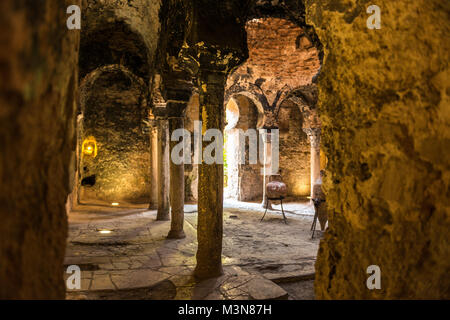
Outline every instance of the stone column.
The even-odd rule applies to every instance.
[[[267,130],[263,129],[260,131],[263,145],[263,193],[262,208],[266,208],[267,197],[266,186],[270,181],[271,155],[272,150],[271,141],[271,134]],[[272,209],[271,202],[269,201],[268,209]]]
[[[150,133],[150,153],[151,157],[150,162],[150,197],[149,210],[156,210],[158,207],[158,129],[156,120],[151,120],[153,125],[149,127]]]
[[[169,177],[169,163],[170,159],[169,150],[169,141],[168,122],[166,118],[158,118],[158,177],[157,181],[159,189],[158,197],[157,221],[166,221],[170,219],[169,212],[169,186],[170,182]]]
[[[320,138],[321,128],[309,128],[303,130],[308,136],[310,140],[311,146],[311,199],[314,195],[313,193],[314,185],[316,181],[320,176]]]
[[[198,238],[197,264],[194,275],[198,278],[209,278],[218,276],[223,273],[222,266],[223,209],[223,193],[224,177],[223,164],[206,164],[203,159],[202,164],[199,165],[198,198],[198,226],[197,230]],[[209,70],[200,70],[198,77],[198,82],[200,105],[200,119],[203,124],[202,130],[204,134],[208,129],[219,129],[223,135],[224,126],[224,93],[226,81],[226,72],[216,72]],[[202,152],[209,143],[202,142]]]
[[[184,202],[185,192],[184,169],[184,163],[179,165],[176,164],[172,161],[170,161],[170,196],[171,218],[171,229],[168,235],[168,238],[173,239],[180,239],[185,238],[185,234],[183,230],[184,226]],[[184,117],[169,117],[169,125],[170,137],[174,131],[178,129],[184,129]],[[170,141],[170,151],[180,142],[175,141]]]

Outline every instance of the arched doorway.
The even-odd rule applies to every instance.
[[[261,170],[262,166],[259,162],[255,163],[251,163],[250,158],[250,152],[258,159],[258,149],[252,150],[249,143],[249,139],[258,139],[258,131],[264,122],[264,112],[261,106],[254,102],[249,93],[241,93],[233,95],[226,105],[226,119],[224,151],[225,187],[224,197],[232,200],[245,201],[258,200],[262,195],[262,190],[263,178],[261,174]]]

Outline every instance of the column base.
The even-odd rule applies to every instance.
[[[171,230],[168,235],[167,238],[168,239],[182,239],[186,238],[186,236],[183,230]]]
[[[197,265],[193,275],[195,279],[199,280],[203,280],[220,277],[224,274],[223,270],[222,265],[215,267],[208,267],[202,268]]]
[[[158,214],[156,220],[157,221],[170,221],[170,217],[169,213],[165,214],[160,214],[162,215]]]

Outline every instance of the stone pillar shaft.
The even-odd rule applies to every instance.
[[[266,186],[270,181],[271,171],[270,173],[271,163],[271,155],[272,151],[271,138],[271,134],[265,130],[261,130],[263,147],[263,197],[262,204],[263,208],[266,208],[268,199],[267,198]],[[272,209],[271,203],[269,200],[268,209]]]
[[[171,218],[171,229],[168,235],[168,238],[177,239],[185,238],[185,234],[183,230],[184,224],[184,200],[185,192],[184,169],[184,164],[177,165],[172,161],[170,161],[170,196]],[[169,125],[170,137],[174,131],[178,129],[184,129],[184,118],[180,117],[171,117],[169,120]],[[177,141],[170,141],[170,149],[172,150],[178,143]]]
[[[158,184],[159,188],[158,197],[158,201],[157,220],[162,221],[166,221],[170,219],[169,214],[169,187],[170,183],[169,176],[169,163],[170,159],[169,152],[169,141],[168,124],[166,119],[162,118],[158,120]]]
[[[313,191],[315,182],[320,176],[320,138],[321,128],[310,128],[304,130],[309,137],[311,145],[311,198],[314,196]]]
[[[157,125],[155,122],[150,128],[150,153],[151,157],[150,164],[150,199],[149,210],[153,210],[157,209],[158,205],[158,130]]]
[[[222,248],[223,226],[223,193],[224,177],[223,164],[207,164],[203,161],[199,168],[198,195],[198,227],[197,231],[198,237],[197,265],[195,271],[196,278],[209,278],[218,276],[223,273],[222,266]],[[209,129],[219,129],[223,134],[224,126],[224,94],[226,79],[226,73],[222,72],[202,71],[199,74],[198,82],[199,80],[200,115],[200,119],[203,123],[202,133]],[[209,143],[202,143],[202,152],[208,144]]]

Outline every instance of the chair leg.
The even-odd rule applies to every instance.
[[[314,238],[316,227],[318,216],[318,211],[315,205],[315,213],[313,221],[311,228],[312,234],[312,238],[310,239],[314,239]]]
[[[266,199],[266,205],[265,212],[261,220],[259,221],[262,222],[267,212],[268,208],[268,202],[269,204],[268,199]]]
[[[285,224],[287,224],[287,219],[284,212],[282,199],[280,199],[281,203],[281,207],[284,220]]]
[[[311,228],[311,230],[312,232],[315,227],[315,222],[318,217],[318,211],[316,205],[314,205],[315,211],[313,222]]]

